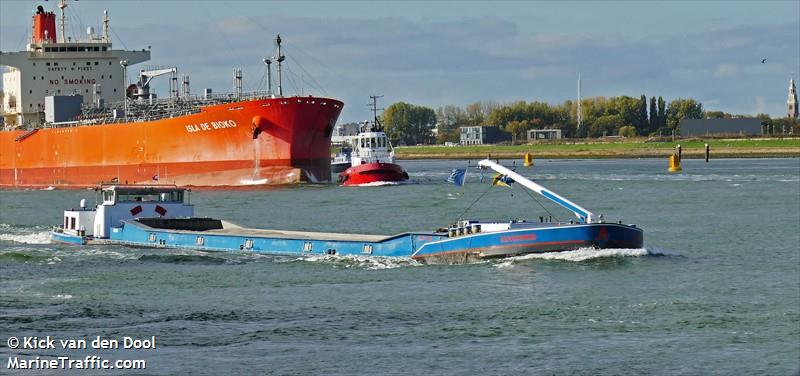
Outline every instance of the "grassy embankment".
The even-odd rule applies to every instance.
[[[800,138],[768,139],[757,139],[682,140],[673,142],[648,142],[644,139],[632,139],[608,141],[602,140],[566,140],[559,142],[547,142],[524,145],[475,145],[450,147],[440,146],[411,146],[395,148],[398,159],[473,159],[484,158],[489,155],[493,158],[520,158],[528,151],[536,158],[657,158],[669,156],[679,143],[682,147],[683,158],[704,158],[705,143],[709,144],[711,158],[787,157],[800,157]]]

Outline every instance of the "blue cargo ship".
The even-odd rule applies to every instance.
[[[573,212],[577,219],[566,222],[528,222],[521,220],[488,222],[484,221],[462,220],[436,231],[400,233],[392,236],[245,228],[224,220],[194,217],[194,208],[189,199],[190,191],[176,186],[131,186],[117,185],[101,186],[97,192],[98,203],[94,209],[87,209],[82,201],[81,209],[71,209],[64,212],[64,225],[52,232],[52,240],[75,244],[107,243],[160,248],[181,248],[211,251],[248,252],[278,255],[357,255],[413,258],[419,261],[431,263],[459,263],[482,259],[504,257],[536,253],[572,250],[585,247],[606,248],[641,248],[643,244],[643,231],[634,225],[618,223],[607,223],[579,205],[490,160],[479,161],[479,167],[492,169]]]

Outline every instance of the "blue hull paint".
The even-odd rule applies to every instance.
[[[247,229],[222,233],[218,231],[185,231],[150,227],[136,221],[124,221],[121,227],[112,228],[110,239],[113,243],[150,247],[181,248],[212,251],[247,252],[277,255],[318,255],[322,254],[409,257],[428,262],[464,262],[475,259],[502,257],[532,253],[572,250],[584,247],[609,248],[641,248],[643,244],[642,231],[634,226],[615,224],[589,224],[523,223],[513,225],[511,229],[494,232],[485,232],[455,237],[450,237],[442,233],[405,233],[382,238],[373,236],[370,240],[358,240],[360,235],[353,235],[353,240],[325,239],[325,234],[309,233],[305,236],[293,238],[284,236],[266,236]]]
[[[53,231],[51,234],[51,240],[62,243],[77,245],[83,245],[87,244],[87,237],[83,236],[72,235]]]

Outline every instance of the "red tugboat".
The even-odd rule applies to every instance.
[[[409,179],[408,173],[400,166],[395,163],[395,155],[388,138],[383,131],[377,116],[376,96],[371,96],[374,116],[374,120],[371,125],[366,120],[361,131],[352,141],[351,167],[339,174],[338,181],[345,186],[379,185],[403,182]]]

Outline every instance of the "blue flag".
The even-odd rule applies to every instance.
[[[447,177],[447,182],[453,183],[454,184],[458,186],[463,186],[463,185],[465,181],[465,176],[466,170],[464,169],[452,169],[452,170],[448,178]]]

